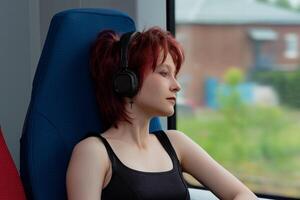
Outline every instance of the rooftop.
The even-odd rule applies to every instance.
[[[183,24],[281,24],[292,25],[296,24],[300,24],[300,13],[271,5],[255,1],[256,0],[175,0],[175,7],[176,23]]]

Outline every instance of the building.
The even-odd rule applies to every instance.
[[[186,59],[179,78],[184,90],[184,97],[198,106],[205,105],[203,94],[205,80],[209,77],[215,77],[221,80],[224,73],[229,67],[239,67],[244,71],[265,69],[274,70],[293,70],[297,68],[300,62],[299,48],[300,26],[300,13],[299,13],[252,0],[176,0],[176,36],[183,46],[185,51]]]

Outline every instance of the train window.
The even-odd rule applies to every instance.
[[[201,146],[215,159],[247,185],[255,193],[274,197],[295,199],[300,197],[300,100],[300,60],[298,56],[300,29],[300,1],[242,0],[175,0],[175,31],[177,40],[181,43],[185,52],[185,61],[178,77],[182,88],[178,95],[176,111],[176,127],[184,132]],[[202,187],[191,175],[185,174],[186,180],[195,187]]]

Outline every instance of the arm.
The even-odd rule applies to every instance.
[[[91,137],[84,140],[80,142],[74,147],[67,171],[66,180],[68,200],[83,200],[87,199],[92,200],[99,200],[101,196],[101,192],[106,172],[109,166],[108,163],[108,157],[106,153],[104,145],[95,138]]]
[[[183,171],[187,172],[212,191],[218,198],[223,199],[237,200],[246,199],[248,200],[257,199],[257,198],[248,188],[229,172],[219,164],[211,157],[196,143],[183,133],[176,130],[168,130],[167,133],[172,143],[176,147],[178,155]]]

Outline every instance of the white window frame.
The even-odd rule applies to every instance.
[[[285,43],[285,47],[284,56],[289,59],[294,59],[298,57],[299,53],[299,38],[297,34],[295,33],[287,33],[286,35],[285,33],[284,39]]]

